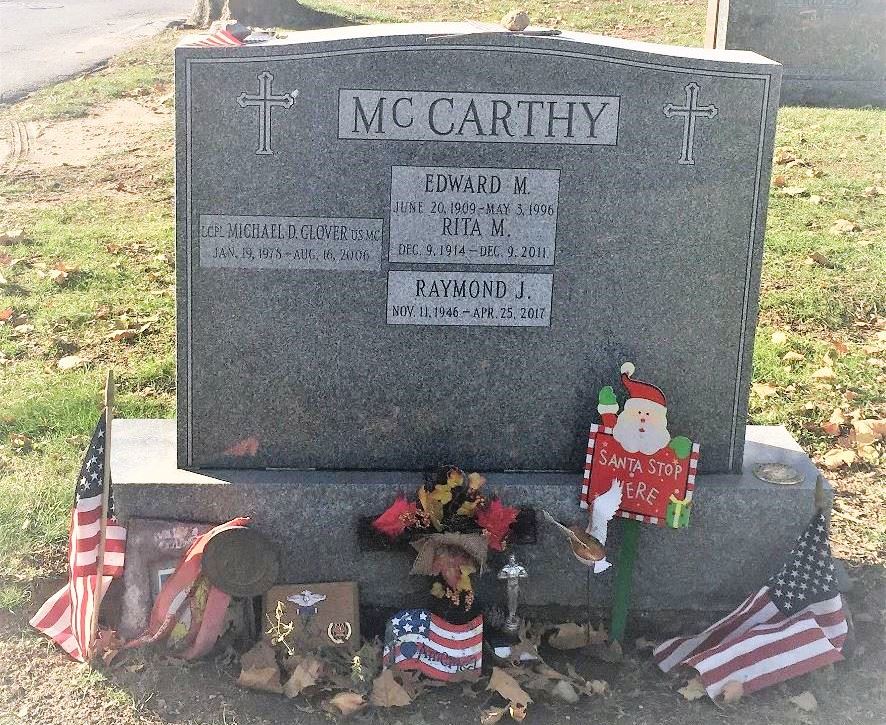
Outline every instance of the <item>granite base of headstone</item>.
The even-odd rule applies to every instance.
[[[228,469],[192,471],[176,467],[174,420],[114,420],[112,461],[116,504],[121,517],[174,517],[212,522],[245,515],[281,548],[280,582],[349,579],[359,583],[362,605],[389,607],[425,591],[426,580],[408,575],[415,555],[408,551],[367,551],[360,547],[358,516],[381,512],[399,492],[413,492],[421,482],[420,472],[352,472]],[[761,585],[787,553],[813,513],[818,471],[784,427],[748,426],[742,473],[700,475],[697,480],[692,526],[677,531],[644,526],[632,605],[639,610],[695,609],[716,611],[728,609]],[[586,602],[586,569],[575,560],[559,534],[540,524],[537,543],[517,546],[518,558],[532,573],[532,580],[520,592],[527,606],[584,606]],[[503,473],[487,474],[489,490],[498,489],[506,501],[546,509],[563,521],[578,520],[581,473]],[[757,463],[786,463],[801,472],[803,481],[793,485],[766,484],[752,474]],[[610,600],[612,576],[603,574],[592,579],[592,603],[603,606]],[[501,583],[492,575],[479,578],[480,593],[489,603],[502,600]],[[614,520],[607,546],[616,562],[622,522]]]

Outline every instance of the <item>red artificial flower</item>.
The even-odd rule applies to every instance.
[[[417,508],[415,503],[407,501],[406,497],[401,495],[397,497],[393,504],[382,514],[372,522],[373,528],[378,531],[393,539],[399,537],[415,520]]]
[[[488,544],[491,549],[498,551],[504,551],[504,541],[516,519],[519,512],[518,508],[505,506],[495,497],[486,507],[478,510],[475,516],[475,521],[485,532],[488,538]]]

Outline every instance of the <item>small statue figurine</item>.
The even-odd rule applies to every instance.
[[[499,580],[507,580],[508,614],[504,627],[505,631],[511,634],[516,634],[520,628],[520,619],[517,615],[517,611],[519,591],[519,579],[528,578],[528,573],[526,569],[516,561],[515,555],[511,553],[507,563],[501,570],[498,575]]]

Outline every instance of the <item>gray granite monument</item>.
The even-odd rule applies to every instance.
[[[616,380],[621,363],[628,359],[668,393],[673,427],[702,443],[694,522],[687,531],[646,530],[636,603],[653,608],[728,606],[757,582],[759,572],[786,550],[811,514],[815,469],[783,429],[745,429],[780,65],[753,53],[663,47],[572,33],[508,33],[495,26],[455,23],[362,27],[295,33],[285,39],[233,49],[179,48],[176,53],[177,146],[178,422],[115,420],[115,494],[122,515],[217,521],[244,514],[282,546],[282,576],[289,581],[358,579],[365,604],[395,604],[409,588],[409,556],[360,550],[356,518],[379,513],[399,490],[415,490],[422,469],[447,463],[485,472],[509,502],[546,509],[565,520],[579,520],[579,493],[589,424],[596,420],[596,391]],[[535,575],[526,593],[528,604],[583,604],[584,577],[571,576],[557,536],[521,550],[520,558]],[[752,478],[753,463],[787,459],[802,471],[804,482],[779,488]],[[607,579],[601,576],[596,595],[606,597]]]
[[[781,98],[782,104],[837,106],[886,105],[886,0],[709,0],[706,39],[706,47],[752,50],[779,61],[784,67]]]

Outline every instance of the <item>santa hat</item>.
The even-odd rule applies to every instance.
[[[646,400],[659,405],[666,409],[666,400],[664,394],[661,389],[654,385],[649,383],[632,379],[635,369],[634,363],[626,362],[621,367],[621,377],[622,383],[627,390],[630,398]]]

